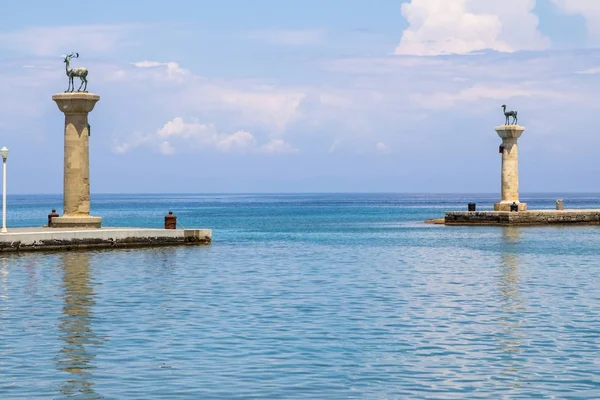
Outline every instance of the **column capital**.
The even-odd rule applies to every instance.
[[[61,93],[55,94],[51,97],[56,103],[60,111],[66,114],[86,114],[92,111],[95,105],[100,99],[100,95],[81,92],[71,92],[69,93]]]
[[[504,125],[495,127],[495,130],[502,140],[509,139],[518,139],[522,134],[525,130],[525,126],[515,125]]]

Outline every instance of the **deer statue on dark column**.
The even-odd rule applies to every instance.
[[[83,85],[84,87],[82,92],[86,92],[87,88],[87,80],[88,70],[82,67],[78,68],[70,69],[70,61],[73,57],[78,58],[80,54],[76,53],[75,54],[71,53],[71,54],[65,56],[64,61],[66,65],[66,73],[69,79],[69,86],[66,92],[74,92],[74,85],[73,80],[75,76],[81,79],[81,84],[77,91],[80,92]]]
[[[502,105],[503,111],[504,109],[504,114],[506,119],[505,124],[508,125],[509,125],[509,118],[513,116],[513,120],[512,125],[517,124],[518,120],[517,116],[517,112],[516,110],[506,111],[506,105]]]

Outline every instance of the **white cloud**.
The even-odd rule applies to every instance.
[[[242,148],[253,147],[256,143],[254,136],[250,132],[244,131],[238,131],[230,135],[225,136],[220,139],[216,142],[216,147],[224,151],[228,151],[234,148]]]
[[[59,56],[65,52],[77,51],[82,52],[98,53],[110,51],[117,47],[127,46],[132,44],[128,39],[136,28],[132,25],[83,25],[81,26],[37,27],[33,27],[6,33],[0,33],[0,47],[8,47],[28,53],[40,56]]]
[[[167,65],[170,63],[166,63],[154,61],[150,61],[144,60],[146,61],[134,62],[133,61],[132,65],[142,68],[146,68],[157,67]]]
[[[236,116],[236,120],[245,125],[259,125],[276,133],[282,133],[291,122],[299,116],[299,105],[306,94],[301,90],[288,88],[284,89],[277,87],[245,81],[224,81],[211,80],[195,75],[175,62],[159,62],[146,60],[132,63],[133,68],[120,68],[109,72],[107,80],[111,82],[141,83],[145,87],[149,81],[161,84],[167,84],[170,91],[176,90],[177,94],[172,100],[172,104],[176,104],[192,113],[200,112],[213,114],[226,112]],[[173,86],[175,82],[179,87]]]
[[[238,131],[232,134],[227,134],[219,133],[214,125],[210,124],[203,124],[196,121],[186,122],[181,117],[177,117],[172,120],[167,122],[157,133],[158,137],[163,138],[177,138],[187,140],[204,147],[214,147],[222,151],[228,151],[236,148],[240,149],[255,146],[255,138],[251,133],[244,131]]]
[[[272,139],[270,142],[260,147],[259,151],[266,153],[270,153],[273,154],[278,153],[282,154],[289,153],[295,153],[299,151],[299,150],[295,148],[281,139]]]
[[[596,68],[591,68],[575,72],[578,74],[591,75],[596,74],[600,74],[600,67],[594,67]]]
[[[149,145],[157,148],[160,153],[169,155],[174,154],[178,145],[185,148],[198,149],[212,148],[224,152],[237,151],[247,151],[267,153],[286,153],[299,151],[281,139],[273,139],[269,142],[261,146],[257,146],[257,141],[253,134],[244,130],[239,130],[231,134],[220,133],[213,124],[203,124],[196,120],[186,121],[179,116],[165,123],[154,135],[133,134],[133,139],[127,142],[115,141],[113,147],[115,153],[122,154],[142,145]]]
[[[435,113],[452,109],[452,115],[460,116],[498,112],[500,104],[528,111],[524,115],[533,117],[532,108],[543,101],[555,106],[571,102],[578,95],[588,94],[583,82],[573,81],[573,65],[582,70],[596,65],[594,58],[578,58],[570,63],[564,62],[564,56],[545,52],[514,55],[485,54],[466,57],[388,57],[338,60],[327,65],[324,75],[334,72],[336,79],[324,83],[314,82],[312,86],[270,85],[264,81],[240,79],[221,80],[197,76],[176,63],[145,60],[109,68],[95,68],[98,84],[118,91],[111,94],[116,97],[125,90],[138,101],[122,109],[145,116],[141,125],[148,124],[143,129],[151,134],[140,139],[126,135],[113,146],[115,152],[126,152],[141,146],[167,153],[206,149],[217,152],[284,153],[307,149],[317,152],[351,153],[405,151],[415,145],[414,132],[435,118]],[[424,142],[431,139],[421,133],[418,140]],[[172,76],[184,76],[185,80],[175,80]],[[115,71],[124,71],[115,79]],[[171,118],[178,115],[186,118]]]
[[[181,117],[177,117],[169,121],[160,128],[157,133],[159,137],[168,137],[172,136],[187,139],[194,137],[207,139],[211,142],[216,131],[215,127],[211,125],[203,124],[196,122],[186,123]]]
[[[193,75],[188,70],[183,68],[177,62],[162,62],[145,60],[129,63],[135,67],[134,70],[121,68],[113,71],[107,76],[107,81],[146,81],[151,80],[160,83],[177,83],[181,84],[189,81],[193,79]]]
[[[145,145],[153,141],[152,136],[138,132],[134,132],[134,133],[128,136],[128,141],[113,140],[113,151],[118,154],[123,154],[135,148],[140,146]]]
[[[303,91],[291,89],[284,89],[254,85],[245,87],[241,85],[237,87],[226,85],[198,85],[202,88],[190,89],[190,95],[194,97],[193,101],[201,108],[209,107],[217,101],[219,107],[226,107],[237,112],[242,120],[252,124],[257,123],[269,127],[278,132],[282,132],[298,115],[300,103],[305,96]],[[204,93],[200,98],[197,93]]]
[[[573,95],[560,90],[542,89],[536,86],[520,85],[499,85],[479,84],[452,92],[440,92],[421,94],[414,94],[411,99],[423,108],[434,109],[439,109],[450,108],[460,105],[465,105],[484,100],[492,100],[505,101],[508,99],[519,97],[524,98],[534,98],[543,99],[547,102],[551,100],[568,101],[573,100]],[[483,106],[488,107],[487,103]]]
[[[378,142],[375,144],[375,148],[377,152],[384,154],[386,154],[390,152],[390,150],[389,146],[382,142]]]
[[[600,43],[600,2],[596,0],[553,0],[554,3],[565,13],[582,15],[586,22],[586,26],[591,39],[597,43]]]
[[[538,32],[538,17],[532,13],[536,0],[413,0],[402,5],[402,13],[410,26],[403,32],[400,43],[395,50],[396,55],[421,55],[466,54],[483,50],[494,50],[502,52],[512,52],[520,50],[534,50],[545,49],[550,46],[550,41]]]
[[[322,43],[325,35],[325,31],[321,29],[300,29],[296,30],[288,29],[270,29],[266,30],[259,30],[251,31],[246,34],[246,38],[263,41],[271,44],[292,46],[315,45]]]
[[[131,145],[127,143],[122,143],[116,140],[115,139],[113,147],[113,151],[118,154],[123,154],[127,152],[131,147]]]
[[[165,62],[149,61],[145,60],[145,61],[131,63],[135,66],[141,68],[147,68],[166,67],[162,71],[168,80],[174,77],[182,77],[191,74],[188,70],[182,68],[178,63],[174,62]]]
[[[160,153],[167,155],[170,155],[175,153],[175,149],[172,146],[168,141],[164,141],[159,145],[159,149]]]

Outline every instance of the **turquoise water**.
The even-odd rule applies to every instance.
[[[600,398],[600,227],[539,228],[449,227],[422,224],[423,219],[440,217],[446,209],[466,209],[467,202],[476,201],[479,209],[490,209],[496,195],[306,194],[298,195],[229,195],[95,196],[93,214],[103,216],[105,226],[161,226],[166,212],[173,210],[181,227],[212,227],[214,242],[211,246],[38,254],[0,255],[0,399],[104,398],[109,399],[233,399],[272,398],[276,399],[533,398]],[[56,196],[9,196],[9,226],[41,226],[52,207],[60,211],[61,198]],[[553,208],[555,198],[564,198],[567,207],[600,208],[600,195],[549,195],[523,196],[531,208]]]

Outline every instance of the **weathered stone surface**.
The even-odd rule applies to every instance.
[[[494,204],[494,211],[511,211],[511,207],[513,203],[513,202],[499,202]],[[518,206],[518,210],[519,212],[523,211],[527,211],[527,203],[523,203],[516,201],[518,202],[515,202]]]
[[[54,228],[101,228],[102,217],[84,216],[62,216],[60,217],[52,217],[52,224]]]
[[[600,224],[600,210],[537,210],[535,211],[512,212],[492,211],[468,212],[446,212],[445,217],[445,225],[540,225],[563,224],[595,225]]]
[[[501,201],[494,206],[495,211],[501,211],[505,210],[504,206],[506,203],[511,204],[515,202],[519,205],[519,187],[518,164],[518,146],[517,142],[526,128],[518,125],[503,125],[495,128],[496,132],[502,140],[502,145],[503,149],[502,156],[501,181]]]
[[[100,96],[88,93],[60,93],[52,96],[58,107],[65,115],[64,144],[64,216],[90,216],[90,183],[89,160],[89,142],[88,113],[92,111]]]
[[[96,94],[80,92],[73,92],[69,93],[58,93],[53,95],[52,98],[57,104],[59,110],[65,114],[87,114],[93,110],[97,101],[99,102],[100,96]]]
[[[212,229],[168,229],[118,228],[85,229],[44,228],[20,228],[10,229],[8,233],[0,234],[0,252],[33,251],[55,251],[96,248],[116,248],[177,245],[211,244],[212,239]]]

